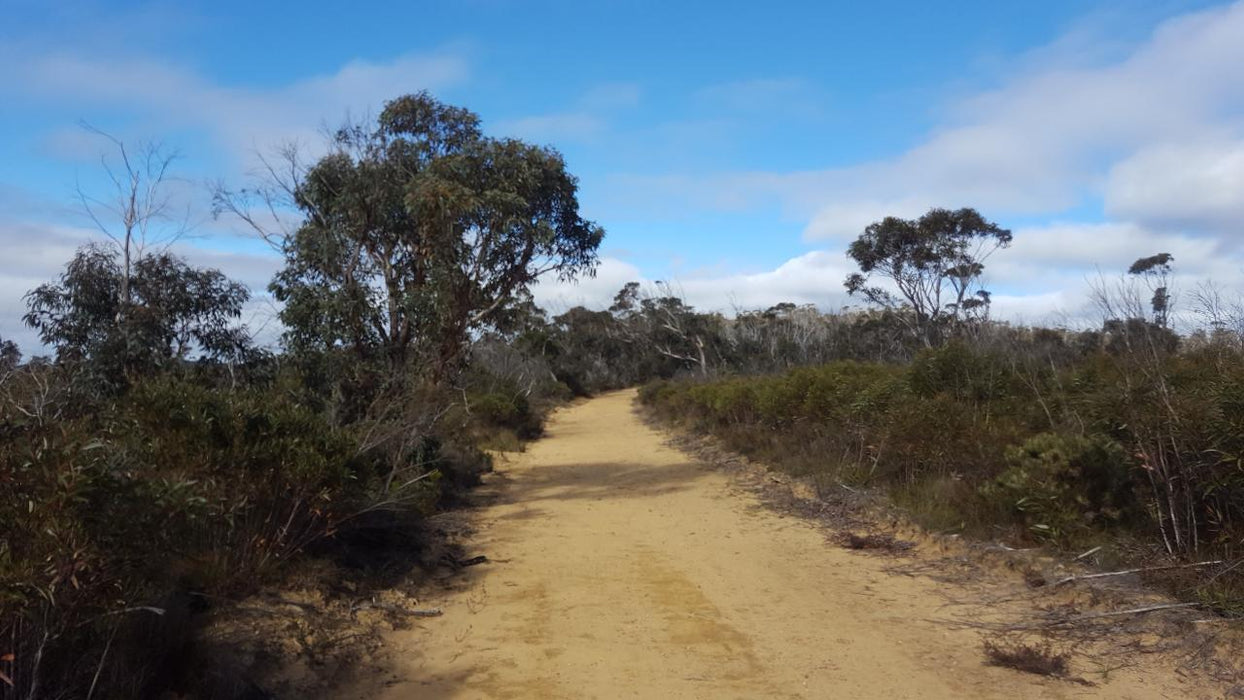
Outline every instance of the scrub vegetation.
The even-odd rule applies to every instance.
[[[301,556],[322,556],[387,530],[415,532],[420,520],[476,481],[490,463],[480,446],[538,435],[543,407],[566,392],[540,360],[509,351],[528,285],[542,273],[570,277],[591,272],[603,231],[579,215],[575,180],[554,150],[482,136],[476,115],[419,93],[391,101],[374,124],[350,124],[335,134],[326,155],[305,166],[294,148],[279,153],[267,177],[244,190],[215,189],[217,210],[253,226],[285,259],[271,286],[284,330],[279,352],[257,346],[240,320],[250,291],[215,270],[197,268],[174,254],[178,228],[165,197],[171,156],[156,146],[130,147],[115,139],[106,166],[117,191],[81,200],[106,237],[79,250],[59,278],[29,292],[25,320],[54,354],[23,362],[18,347],[4,343],[0,378],[0,698],[130,698],[189,692],[204,697],[233,693],[191,673],[195,628],[203,613],[281,579]]]
[[[968,213],[935,211],[917,221],[886,220],[869,228],[848,251],[862,270],[845,281],[850,292],[863,294],[876,310],[836,315],[793,309],[771,309],[771,324],[799,312],[810,342],[796,354],[813,362],[777,362],[761,371],[722,352],[713,371],[647,384],[640,396],[664,419],[719,436],[732,448],[813,480],[820,489],[872,487],[884,492],[915,521],[932,530],[1078,550],[1109,543],[1115,557],[1137,564],[1223,560],[1224,564],[1161,579],[1178,594],[1228,614],[1244,612],[1244,581],[1236,571],[1244,525],[1244,335],[1244,317],[1207,287],[1194,294],[1193,322],[1179,334],[1172,328],[1171,255],[1159,254],[1139,259],[1116,286],[1100,284],[1095,297],[1105,322],[1092,330],[1016,327],[987,318],[989,292],[974,288],[983,269],[978,252],[1004,246],[1010,235]],[[750,316],[721,322],[717,342],[728,348]],[[888,278],[886,287],[868,288],[868,275]]]
[[[111,141],[110,194],[81,200],[105,236],[78,251],[59,277],[29,292],[25,320],[52,355],[25,359],[11,342],[0,347],[0,698],[146,698],[168,692],[226,697],[193,669],[195,629],[208,612],[288,576],[293,563],[420,528],[422,519],[457,500],[489,467],[488,449],[516,449],[541,433],[545,413],[560,400],[643,384],[642,400],[662,418],[721,436],[730,447],[811,479],[821,488],[879,488],[927,527],[1073,548],[1116,541],[1135,557],[1234,559],[1244,528],[1244,318],[1206,289],[1198,296],[1204,327],[1175,329],[1169,254],[1140,258],[1117,289],[1100,289],[1103,325],[1091,330],[1020,328],[989,319],[990,293],[980,285],[986,259],[1011,242],[1011,233],[969,209],[932,211],[917,220],[888,218],[869,227],[846,252],[860,267],[844,284],[866,307],[834,313],[788,304],[727,315],[694,310],[670,285],[627,284],[605,311],[574,308],[551,317],[532,303],[528,287],[540,277],[592,275],[604,231],[579,213],[576,182],[555,150],[483,135],[476,115],[421,93],[391,100],[374,123],[351,123],[334,133],[326,154],[309,162],[292,146],[272,156],[261,179],[237,189],[218,184],[211,192],[218,216],[253,229],[284,261],[270,285],[284,331],[277,349],[259,346],[241,322],[251,292],[216,270],[196,267],[176,255],[177,228],[163,194],[171,159],[159,148]],[[1222,612],[1240,612],[1241,568],[1233,567],[1171,583]]]

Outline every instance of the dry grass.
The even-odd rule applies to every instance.
[[[1069,669],[1070,653],[1056,651],[1048,641],[1039,643],[999,640],[1000,641],[986,640],[984,644],[984,652],[989,665],[1009,668],[1027,673],[1065,679],[1069,679]]]
[[[914,542],[898,539],[893,534],[877,533],[870,533],[859,535],[852,532],[842,532],[840,538],[840,542],[844,548],[856,550],[877,550],[892,553],[906,552],[915,546]]]
[[[1021,572],[1026,585],[1030,588],[1040,588],[1046,586],[1048,582],[1044,574],[1035,568],[1028,566]]]

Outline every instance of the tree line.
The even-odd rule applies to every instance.
[[[479,448],[491,434],[538,429],[538,408],[508,389],[514,383],[471,372],[471,346],[508,328],[537,277],[591,275],[604,230],[580,214],[576,181],[555,149],[483,135],[477,115],[420,93],[392,99],[373,123],[352,123],[333,133],[327,154],[305,165],[291,148],[269,163],[268,178],[241,189],[214,188],[215,211],[249,224],[278,250],[284,263],[270,284],[283,329],[279,351],[258,346],[240,320],[250,291],[217,270],[197,267],[175,253],[167,186],[172,157],[156,145],[130,146],[113,138],[105,167],[115,192],[81,195],[81,203],[105,237],[78,250],[57,278],[29,292],[24,320],[53,355],[24,362],[12,342],[4,343],[0,418],[0,698],[81,697],[148,697],[167,692],[213,692],[184,669],[194,640],[195,612],[279,578],[291,560],[373,530],[405,532],[488,469],[489,457]]]
[[[935,209],[915,220],[887,218],[868,227],[846,251],[860,269],[843,284],[866,308],[831,312],[787,303],[729,314],[696,310],[670,285],[625,284],[607,309],[573,308],[552,317],[532,302],[531,286],[545,275],[569,279],[593,274],[604,231],[580,213],[576,181],[555,149],[483,135],[478,115],[419,92],[389,101],[373,123],[350,123],[333,133],[326,155],[309,161],[294,147],[264,159],[261,176],[242,187],[216,184],[211,193],[215,215],[243,224],[272,246],[283,262],[267,289],[279,304],[280,348],[258,345],[241,321],[250,290],[216,270],[194,266],[168,245],[178,232],[164,188],[172,160],[161,148],[111,141],[117,156],[107,166],[113,193],[79,198],[105,237],[78,250],[57,278],[29,292],[24,320],[53,355],[24,361],[11,341],[0,344],[0,697],[135,697],[186,690],[205,678],[174,670],[193,642],[196,613],[278,579],[299,558],[411,531],[423,517],[452,501],[490,467],[486,448],[507,448],[540,434],[544,412],[566,397],[662,381],[645,395],[658,404],[723,423],[749,421],[781,436],[812,398],[759,391],[784,373],[875,416],[899,372],[913,389],[892,394],[930,416],[963,419],[953,428],[884,423],[935,444],[951,433],[979,454],[998,390],[1061,431],[1090,413],[1069,410],[1066,383],[1085,381],[1077,372],[1104,362],[1130,367],[1129,382],[1168,397],[1194,349],[1233,362],[1228,340],[1240,337],[1225,322],[1194,338],[1170,331],[1172,258],[1164,253],[1140,259],[1129,273],[1148,293],[1102,294],[1106,323],[1087,331],[1020,328],[990,320],[984,265],[1013,235],[972,209]],[[1210,524],[1238,518],[1235,486],[1219,487],[1208,511],[1192,450],[1208,448],[1189,433],[1173,433],[1187,418],[1174,413],[1151,416],[1143,447],[1152,471],[1150,514],[1174,551],[1189,551],[1232,530]],[[852,417],[853,433],[818,413],[799,424],[829,426],[856,441],[832,446],[867,456],[891,434]],[[885,452],[914,489],[930,456],[914,448]],[[1060,465],[1044,487],[1061,499],[1081,473]],[[1093,420],[1141,422],[1102,410]],[[1140,447],[1107,430],[1111,444]],[[1136,405],[1132,394],[1108,399]]]

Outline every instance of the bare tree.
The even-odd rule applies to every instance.
[[[719,319],[713,316],[695,313],[693,308],[685,304],[681,290],[676,291],[669,282],[656,281],[655,292],[648,292],[639,301],[650,326],[648,334],[652,339],[654,349],[663,356],[696,366],[701,376],[707,376],[709,365],[706,350],[706,338],[710,337],[710,324]]]
[[[161,252],[184,236],[190,230],[188,209],[179,219],[175,214],[170,168],[180,155],[159,142],[148,141],[130,145],[113,135],[83,121],[82,128],[110,142],[111,152],[100,156],[102,168],[110,183],[109,192],[98,196],[90,193],[79,183],[76,189],[76,195],[82,209],[95,225],[122,253],[122,276],[119,290],[118,323],[128,313],[132,300],[131,282],[134,263],[149,252]]]
[[[1167,291],[1170,255],[1160,254],[1138,260],[1128,269],[1128,278],[1120,279],[1113,287],[1100,278],[1092,287],[1092,299],[1103,315],[1107,355],[1113,358],[1120,374],[1120,387],[1135,403],[1146,406],[1146,411],[1128,422],[1133,438],[1132,448],[1151,489],[1151,509],[1168,553],[1196,553],[1200,546],[1199,534],[1203,523],[1197,507],[1198,461],[1188,456],[1194,453],[1181,439],[1184,414],[1176,399],[1177,391],[1171,380],[1168,359],[1175,352],[1179,338],[1165,326],[1171,300]],[[1136,280],[1143,275],[1153,295],[1147,304],[1145,291]],[[1147,305],[1153,311],[1154,320],[1148,320]]]
[[[221,181],[212,186],[212,212],[214,217],[228,216],[236,218],[277,252],[282,252],[286,239],[292,236],[305,215],[300,206],[314,209],[315,201],[300,201],[297,196],[307,173],[313,163],[309,164],[303,148],[295,141],[289,141],[274,148],[268,153],[256,152],[258,166],[250,172],[251,185],[237,189],[230,189]]]
[[[1229,299],[1226,292],[1213,282],[1202,282],[1192,294],[1192,311],[1201,320],[1201,329],[1188,337],[1189,341],[1200,340],[1214,350],[1219,362],[1231,363],[1237,354],[1244,346],[1244,300],[1237,295]]]

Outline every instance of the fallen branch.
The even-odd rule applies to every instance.
[[[1157,571],[1199,567],[1223,564],[1224,560],[1209,561],[1186,564],[1137,568],[1117,571],[1066,577],[1058,581],[1054,585],[1059,586],[1077,581],[1110,577],[1139,573]]]
[[[1078,561],[1087,557],[1101,550],[1102,546],[1099,545],[1075,557],[1073,561]]]
[[[873,534],[857,535],[847,530],[839,534],[839,543],[845,548],[856,550],[882,550],[890,552],[901,552],[909,550],[915,547],[915,542],[901,540],[890,534]]]
[[[1222,623],[1233,624],[1240,623],[1242,619],[1238,618],[1217,616],[1210,618],[1203,618],[1188,621],[1192,624],[1199,624]]]
[[[1188,603],[1162,604],[1124,610],[1090,614],[1033,624],[1007,626],[1004,631],[1019,631],[1055,627],[1100,619],[1143,614],[1160,611],[1196,607],[1203,604],[1196,602]]]
[[[304,611],[313,613],[321,611],[316,605],[301,602],[275,595],[265,596],[263,599],[273,604],[293,607],[298,608]]]
[[[1239,559],[1230,566],[1218,572],[1204,583],[1203,586],[1207,586],[1222,576],[1237,568],[1242,564],[1244,564],[1244,559]]]
[[[1187,602],[1185,603],[1162,604],[1124,610],[1089,614],[1070,619],[1064,622],[1076,622],[1094,619],[1117,617],[1131,615],[1174,609],[1180,609],[1200,606],[1202,604],[1198,602]]]
[[[1010,552],[1015,553],[1020,553],[1034,551],[1040,548],[1014,548],[1001,543],[993,543],[984,546],[985,550]],[[953,537],[957,537],[957,535],[950,535]]]
[[[135,612],[147,612],[161,616],[166,612],[164,609],[151,606],[136,606],[107,612],[78,623],[77,626],[80,627],[93,623],[104,618],[121,615],[124,615]]]
[[[417,617],[437,617],[442,615],[443,611],[439,608],[419,609],[408,609],[398,605],[374,601],[363,601],[351,606],[351,612],[352,614],[365,609],[377,609],[387,611],[396,614]]]

